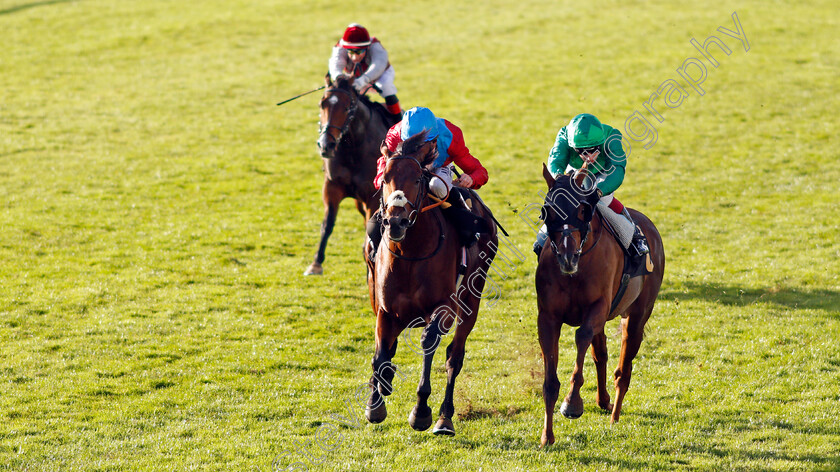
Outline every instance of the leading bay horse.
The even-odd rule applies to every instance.
[[[391,362],[397,348],[397,339],[405,329],[425,326],[419,344],[412,346],[423,358],[422,376],[417,391],[417,402],[409,416],[409,425],[418,432],[428,429],[433,421],[432,411],[427,402],[431,393],[430,376],[434,354],[442,338],[454,327],[454,336],[446,351],[447,384],[437,423],[433,429],[434,434],[454,435],[454,383],[463,365],[466,340],[475,324],[489,266],[496,254],[498,242],[495,225],[467,250],[466,269],[461,285],[457,285],[457,269],[462,253],[456,229],[429,195],[429,182],[434,178],[428,167],[438,155],[431,142],[425,142],[425,130],[399,144],[395,152],[388,156],[382,187],[382,201],[383,235],[373,263],[369,262],[368,280],[371,303],[376,316],[375,351],[372,362],[371,394],[366,410],[366,418],[373,423],[384,422],[387,413],[383,397],[391,394],[393,377],[397,369]],[[489,220],[492,212],[477,201],[472,212]]]
[[[632,278],[619,303],[611,310],[613,299],[618,293],[624,267],[624,250],[613,236],[607,232],[604,221],[596,209],[599,198],[594,189],[584,190],[580,186],[586,174],[580,173],[576,179],[569,175],[561,175],[555,179],[544,165],[543,174],[549,189],[542,212],[550,236],[540,253],[536,276],[536,286],[538,306],[538,333],[545,369],[543,392],[545,407],[545,421],[541,441],[542,446],[554,443],[553,424],[554,409],[559,393],[560,383],[557,376],[558,342],[562,323],[579,327],[575,334],[577,353],[570,389],[559,411],[568,418],[579,418],[583,412],[583,402],[579,391],[584,381],[583,366],[586,353],[590,346],[597,373],[597,403],[600,408],[611,411],[611,423],[618,422],[624,398],[629,386],[632,370],[632,362],[639,349],[645,325],[651,313],[663,279],[665,258],[661,237],[652,222],[639,211],[627,209],[645,234],[650,248],[650,261],[653,265],[652,273]],[[621,315],[622,336],[620,357],[614,376],[616,396],[614,406],[606,389],[607,361],[607,340],[604,330],[605,322]]]
[[[317,143],[324,166],[324,181],[322,195],[325,208],[325,213],[320,232],[320,240],[315,259],[305,271],[304,275],[319,275],[323,273],[323,264],[327,242],[333,230],[340,202],[347,197],[355,198],[357,208],[367,221],[376,210],[378,203],[373,182],[376,172],[376,162],[380,155],[380,145],[390,127],[398,121],[399,117],[389,114],[382,105],[372,102],[366,97],[357,93],[353,86],[353,77],[339,76],[333,83],[328,73],[326,77],[327,88],[320,102],[320,133]]]

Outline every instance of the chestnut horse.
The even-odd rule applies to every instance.
[[[584,381],[583,365],[587,349],[592,345],[592,356],[597,370],[597,403],[600,408],[611,411],[611,423],[618,422],[624,398],[629,386],[632,370],[632,362],[639,349],[645,325],[651,313],[663,279],[665,258],[661,237],[652,222],[640,212],[629,209],[633,218],[646,235],[650,250],[650,260],[653,264],[652,273],[631,278],[621,299],[611,312],[613,300],[619,291],[625,260],[623,248],[606,229],[604,221],[595,209],[599,199],[594,189],[583,190],[580,185],[584,176],[583,172],[575,179],[569,175],[561,175],[556,180],[543,165],[543,174],[550,190],[546,197],[542,214],[548,229],[549,237],[540,255],[536,274],[536,286],[538,306],[538,334],[544,360],[545,376],[543,387],[545,419],[541,445],[554,444],[553,423],[554,408],[559,394],[560,383],[557,376],[558,342],[562,324],[579,327],[575,334],[577,353],[570,389],[559,411],[568,418],[579,418],[583,412],[583,402],[579,391]],[[607,363],[607,339],[604,332],[605,322],[621,315],[622,338],[620,358],[614,376],[616,396],[614,406],[606,389]]]
[[[376,162],[380,154],[379,147],[388,130],[400,118],[387,113],[382,105],[370,101],[367,97],[359,95],[353,87],[353,78],[339,76],[333,84],[328,73],[325,79],[328,86],[320,102],[320,134],[317,142],[324,165],[325,178],[322,193],[325,210],[325,215],[321,226],[319,246],[313,262],[305,271],[304,275],[319,275],[323,273],[323,264],[327,242],[333,230],[340,202],[347,197],[355,198],[357,208],[367,221],[376,210],[378,203],[373,182],[376,172]]]
[[[431,393],[430,376],[434,354],[443,336],[456,324],[454,336],[446,351],[447,383],[437,422],[433,430],[434,434],[454,435],[454,383],[463,365],[466,339],[475,324],[489,266],[495,256],[498,242],[495,225],[467,250],[467,262],[462,284],[457,286],[457,267],[462,249],[455,228],[429,196],[429,182],[434,178],[427,166],[435,160],[437,152],[426,139],[425,131],[405,140],[387,160],[382,187],[383,236],[373,264],[369,262],[368,278],[371,304],[376,317],[375,350],[372,363],[371,394],[366,411],[366,418],[373,423],[383,422],[388,414],[382,397],[391,394],[391,384],[396,369],[390,361],[396,353],[398,336],[407,328],[425,326],[417,350],[423,357],[422,375],[417,391],[417,402],[409,416],[409,425],[418,432],[428,429],[433,421],[432,411],[427,402]],[[477,203],[473,209],[474,213],[489,220],[492,215],[487,207]]]

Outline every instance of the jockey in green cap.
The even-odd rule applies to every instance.
[[[593,184],[601,197],[598,206],[601,213],[616,231],[625,249],[632,248],[636,255],[642,256],[649,252],[646,240],[639,227],[635,224],[626,208],[614,197],[614,193],[622,183],[625,175],[626,155],[621,145],[622,135],[618,130],[602,123],[592,114],[579,114],[572,119],[567,126],[560,129],[548,158],[548,170],[555,176],[573,170],[579,170],[586,161],[591,176],[583,185],[590,188]],[[534,244],[534,250],[539,256],[547,237],[547,228],[543,225]]]

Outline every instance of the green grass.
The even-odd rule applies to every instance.
[[[580,4],[576,2],[367,2],[279,1],[137,2],[0,0],[0,407],[0,470],[270,470],[276,456],[278,469],[299,461],[311,470],[777,470],[840,470],[840,261],[836,119],[840,40],[834,2],[701,2],[677,6],[663,1]],[[382,425],[334,428],[370,375],[374,325],[360,256],[363,222],[349,200],[343,204],[320,279],[300,275],[314,254],[321,217],[321,163],[316,153],[317,93],[278,108],[273,103],[321,85],[331,45],[353,20],[368,25],[390,51],[404,108],[423,104],[463,128],[470,149],[489,168],[491,182],[481,191],[526,257],[501,284],[498,304],[482,308],[456,389],[456,438],[413,432],[406,423],[420,373],[419,357],[403,344],[394,361],[404,372],[388,402],[390,416]],[[542,363],[536,336],[533,235],[517,216],[545,186],[539,171],[558,128],[579,112],[591,112],[618,128],[644,102],[665,79],[676,79],[690,94],[678,108],[664,109],[657,144],[648,150],[634,141],[620,200],[647,213],[662,232],[667,257],[666,278],[637,361],[620,423],[612,426],[594,404],[594,366],[587,358],[583,418],[555,421],[556,446],[540,451]],[[718,35],[733,49],[704,82],[700,97],[675,72],[686,58],[700,55],[688,41]],[[572,328],[561,335],[560,380],[569,378],[574,358]],[[749,52],[716,28],[733,28],[731,11],[736,10],[751,46]],[[433,374],[433,410],[441,401],[445,375],[439,354]],[[616,321],[607,326],[612,370],[619,345]]]

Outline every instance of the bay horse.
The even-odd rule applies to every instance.
[[[538,335],[545,368],[543,391],[545,407],[545,420],[541,440],[541,446],[554,443],[553,416],[560,386],[557,373],[559,335],[563,324],[579,327],[575,334],[577,353],[569,391],[562,403],[560,412],[568,418],[579,418],[583,412],[583,402],[579,391],[584,381],[583,366],[586,353],[590,346],[597,373],[597,403],[600,408],[611,411],[611,423],[618,422],[624,398],[629,386],[632,370],[632,362],[639,349],[645,325],[651,314],[663,279],[665,259],[662,240],[654,224],[643,213],[627,208],[646,236],[650,249],[651,273],[630,279],[620,302],[611,310],[614,299],[618,293],[624,267],[624,250],[614,237],[606,231],[606,223],[595,209],[600,198],[593,188],[584,191],[581,186],[586,174],[560,176],[555,179],[543,164],[543,175],[549,189],[545,199],[542,214],[548,229],[549,237],[540,255],[536,272],[536,285],[538,308]],[[620,358],[614,374],[615,403],[611,404],[606,386],[607,366],[607,340],[604,330],[605,322],[621,315],[622,336]]]
[[[463,366],[466,340],[475,324],[489,266],[496,254],[498,242],[495,225],[468,249],[463,284],[457,285],[457,266],[462,254],[455,227],[429,197],[429,184],[433,175],[428,167],[438,154],[424,131],[399,144],[395,152],[387,156],[381,195],[382,201],[383,236],[373,262],[368,261],[368,279],[371,304],[376,317],[375,350],[372,362],[371,392],[366,409],[366,418],[373,424],[386,420],[387,412],[383,397],[393,392],[391,384],[396,370],[391,361],[396,352],[398,338],[405,329],[425,326],[418,346],[412,346],[423,356],[422,375],[417,391],[417,402],[409,416],[409,424],[414,430],[423,431],[430,427],[433,420],[432,411],[427,402],[431,392],[430,376],[434,354],[442,338],[456,325],[453,339],[446,349],[446,364],[447,378],[445,394],[433,432],[442,435],[454,435],[454,387],[456,379]],[[486,206],[476,202],[472,212],[488,220],[493,215]]]
[[[320,101],[320,131],[317,143],[324,167],[324,182],[322,192],[325,214],[321,225],[319,246],[314,259],[303,275],[321,275],[327,242],[333,230],[340,202],[347,197],[355,199],[357,208],[367,221],[376,210],[378,203],[373,182],[376,172],[376,162],[380,155],[380,145],[390,127],[398,121],[399,117],[389,114],[382,105],[371,101],[365,96],[357,93],[353,86],[353,78],[339,75],[333,83],[328,73],[325,79],[327,87]]]

